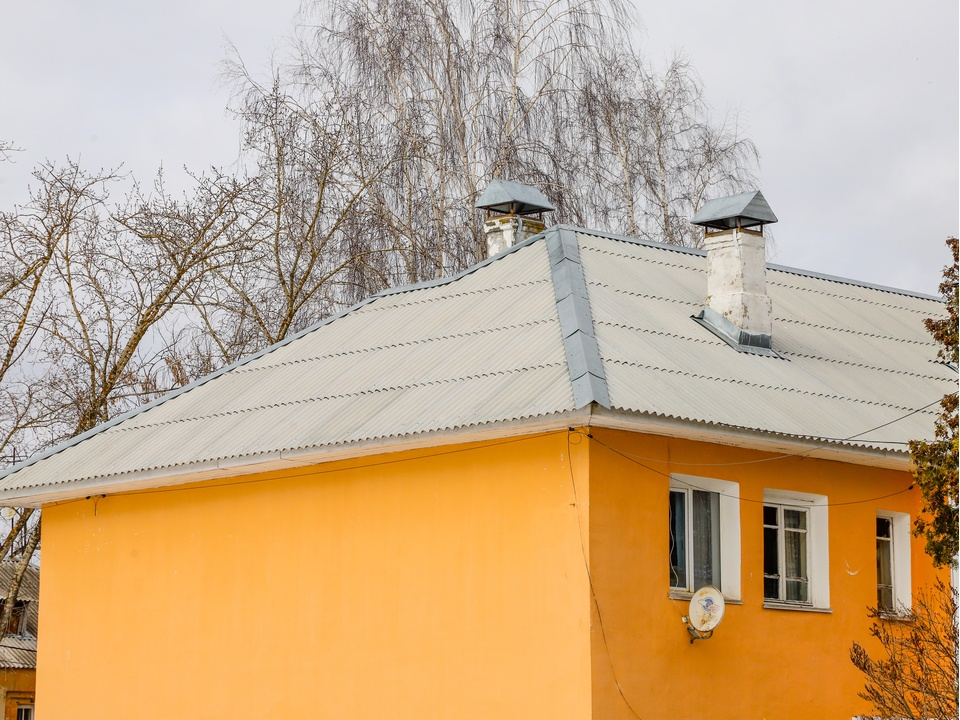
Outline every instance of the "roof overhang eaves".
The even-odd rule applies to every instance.
[[[815,458],[901,471],[912,469],[909,452],[827,442],[812,438],[800,438],[744,428],[693,422],[687,420],[605,408],[594,403],[581,409],[532,418],[411,436],[383,438],[345,445],[287,451],[268,455],[232,458],[190,466],[149,470],[106,478],[95,478],[32,489],[0,491],[0,504],[11,504],[20,507],[40,507],[94,496],[171,488],[212,480],[247,477],[282,469],[294,469],[385,454],[523,437],[575,427],[600,427],[737,447],[777,454]]]
[[[21,507],[40,507],[97,496],[172,488],[208,481],[252,476],[284,469],[288,470],[378,455],[464,444],[524,437],[560,430],[572,426],[585,426],[589,424],[590,411],[588,407],[583,409],[512,421],[424,433],[413,436],[396,436],[340,445],[292,450],[254,456],[236,457],[184,466],[150,469],[107,477],[97,477],[33,488],[12,489],[0,491],[0,504]]]
[[[817,438],[798,437],[747,428],[697,422],[682,419],[613,409],[595,408],[590,423],[592,427],[603,427],[737,447],[790,456],[823,459],[892,470],[911,471],[912,462],[908,451],[886,449],[832,442]]]

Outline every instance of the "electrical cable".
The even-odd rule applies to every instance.
[[[637,465],[665,478],[672,479],[672,474],[663,472],[637,461],[627,454],[597,439],[591,434],[584,434],[587,438],[616,454]],[[908,487],[885,495],[868,498],[860,500],[821,504],[816,505],[816,507],[834,507],[850,505],[863,504],[895,496],[912,490],[916,484],[911,483]],[[740,496],[729,495],[724,493],[706,489],[684,480],[684,485],[705,492],[715,492],[720,496],[744,502],[763,504],[768,501],[757,500]],[[580,432],[571,428],[567,432]],[[658,460],[657,462],[673,463]],[[679,465],[684,465],[684,463],[675,463]]]
[[[579,502],[573,466],[571,435],[568,431],[567,440],[567,457],[569,472],[574,498],[574,508],[577,515],[577,521],[582,557],[593,604],[596,609],[599,628],[610,667],[613,680],[620,696],[629,710],[637,720],[642,720],[625,695],[619,680],[617,676],[605,631],[601,610],[594,586],[591,572],[585,549]]]
[[[658,458],[646,457],[624,452],[624,455],[652,462],[670,463],[687,467],[717,467],[755,464],[797,457],[802,458],[807,457],[809,453],[829,447],[826,443],[797,453],[786,453],[758,459],[720,463],[696,463],[665,461]],[[781,436],[804,439],[812,439],[827,443],[837,443],[848,442],[869,433],[900,421],[942,402],[942,400],[938,399],[920,408],[915,409],[890,421],[843,439],[823,436],[812,436],[788,433],[775,433]],[[898,441],[884,441],[885,444],[896,445],[905,445],[909,443]]]

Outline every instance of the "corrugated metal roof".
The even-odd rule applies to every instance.
[[[903,417],[920,407],[938,401],[956,382],[955,374],[946,366],[935,362],[937,347],[923,326],[923,318],[943,312],[936,300],[821,279],[783,270],[768,270],[768,289],[774,308],[774,347],[780,358],[737,353],[690,318],[700,307],[706,292],[706,257],[691,253],[665,253],[661,248],[581,234],[581,259],[585,269],[594,321],[614,407],[628,411],[804,438],[825,439],[876,449],[903,451],[908,440],[931,437],[937,406]],[[895,424],[866,432],[893,420]]]
[[[24,624],[24,633],[20,635],[8,635],[0,639],[0,668],[11,669],[34,669],[36,664],[39,588],[39,568],[28,566],[23,576],[18,595],[19,600],[27,602],[27,612]],[[0,587],[8,588],[15,572],[16,562],[0,562]]]
[[[0,476],[0,501],[41,503],[43,494],[76,487],[81,495],[126,478],[249,465],[286,455],[316,454],[365,443],[557,416],[594,403],[634,417],[662,418],[854,446],[880,452],[904,452],[906,440],[931,436],[936,406],[914,413],[956,386],[955,372],[935,362],[936,348],[921,320],[943,312],[943,304],[933,298],[882,289],[771,266],[766,274],[774,308],[774,358],[738,353],[694,320],[707,293],[705,253],[561,227],[552,229],[452,279],[384,293],[285,342],[71,442]]]

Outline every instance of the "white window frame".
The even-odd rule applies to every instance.
[[[681,474],[671,474],[669,490],[699,490],[719,494],[720,578],[720,590],[726,600],[741,601],[741,552],[740,529],[740,497],[739,484],[734,482]],[[682,596],[689,596],[691,591],[680,588],[671,588],[671,594]]]
[[[763,499],[765,504],[786,506],[807,511],[807,537],[809,600],[803,603],[774,600],[764,598],[764,607],[780,609],[811,609],[829,611],[830,607],[829,582],[829,533],[828,496],[787,490],[764,488]]]
[[[894,612],[884,614],[909,615],[912,610],[912,583],[911,550],[910,540],[911,536],[911,519],[909,514],[895,511],[877,510],[877,517],[891,519],[892,568]]]
[[[769,525],[765,516],[763,521],[764,535],[763,541],[764,549],[764,600],[772,602],[794,603],[802,605],[811,605],[810,582],[810,574],[812,566],[810,548],[810,521],[808,508],[784,504],[764,502],[764,514],[769,507],[777,512],[775,525]],[[787,574],[786,550],[788,534],[802,535],[804,555],[803,564],[807,571],[804,577],[794,576],[793,580],[802,579],[806,584],[806,600],[796,600],[785,597],[788,591],[787,585],[792,580]],[[778,595],[775,599],[767,597],[766,592],[767,573],[766,558],[767,531],[775,528],[777,553],[776,574],[778,585]],[[788,510],[803,515],[803,527],[791,528],[787,527],[785,514]]]

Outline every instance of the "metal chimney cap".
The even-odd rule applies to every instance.
[[[493,179],[477,201],[475,208],[508,214],[523,215],[556,210],[555,208],[539,190],[522,184],[504,180]]]
[[[722,230],[740,227],[743,228],[779,222],[760,191],[751,191],[739,194],[706,201],[692,219],[691,224]]]

